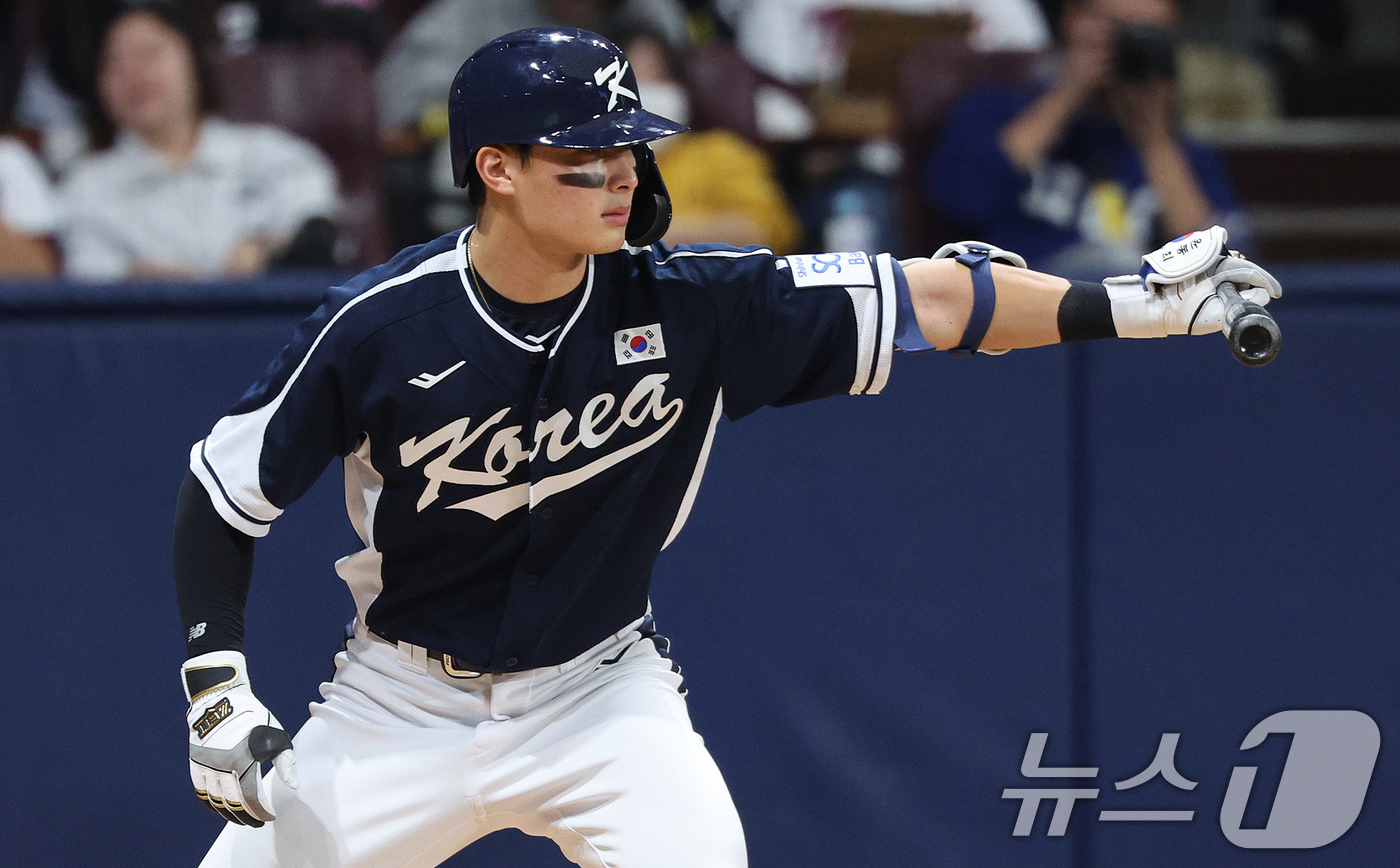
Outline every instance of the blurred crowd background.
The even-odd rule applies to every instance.
[[[764,244],[782,253],[856,248],[925,256],[945,241],[976,237],[1025,254],[1033,267],[1086,279],[1135,270],[1141,253],[1185,231],[1221,222],[1236,245],[1262,261],[1400,258],[1400,4],[1392,0],[338,0],[127,2],[116,0],[0,0],[0,276],[26,279],[219,279],[293,268],[355,269],[472,222],[465,191],[452,187],[446,140],[448,87],[460,63],[481,44],[509,30],[550,23],[600,31],[628,52],[647,108],[691,125],[694,133],[657,143],[658,158],[677,214],[667,240]]]

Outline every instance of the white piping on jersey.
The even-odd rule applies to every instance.
[[[656,261],[657,265],[664,264],[677,257],[701,257],[738,258],[756,255],[774,255],[770,248],[762,248],[750,251],[744,251],[736,250],[732,251],[722,250],[707,251],[685,250],[675,250],[662,259]]]
[[[560,326],[556,326],[540,336],[530,335],[525,335],[524,340],[538,345],[541,344],[561,328]]]
[[[549,351],[549,358],[553,358],[562,344],[567,334],[581,315],[590,298],[594,280],[594,257],[589,255],[587,261],[587,274],[583,296],[578,303],[573,313],[564,325]]]
[[[879,277],[877,287],[844,287],[853,304],[857,322],[857,350],[856,369],[849,394],[878,394],[887,383],[892,358],[894,323],[896,312],[894,293],[894,277],[889,254],[879,254],[875,259]]]
[[[209,492],[217,511],[233,527],[254,537],[266,536],[271,522],[280,516],[283,510],[270,503],[261,488],[259,465],[267,426],[325,337],[345,314],[359,304],[391,288],[405,284],[431,273],[449,272],[454,269],[455,251],[448,250],[425,260],[409,271],[386,280],[346,302],[328,321],[318,334],[277,396],[265,405],[247,413],[220,418],[207,437],[194,445],[191,454],[191,469]]]
[[[704,441],[691,479],[689,483],[672,527],[661,549],[666,549],[678,535],[686,521],[694,503],[702,477],[706,468],[717,426],[723,410],[723,394],[721,388],[717,394],[715,404]]]
[[[879,299],[876,287],[845,287],[853,305],[857,326],[856,368],[849,394],[853,395],[864,394],[867,385],[871,379],[871,373],[878,350],[879,320]]]
[[[867,390],[866,394],[879,394],[887,383],[892,362],[894,334],[897,324],[896,280],[893,271],[894,266],[890,253],[878,254],[876,260],[877,268],[880,278],[880,290],[882,298],[882,317],[877,348],[878,355],[874,378]]]
[[[491,328],[508,341],[518,347],[529,352],[543,352],[544,348],[537,344],[533,344],[519,338],[503,326],[486,310],[478,296],[472,289],[472,284],[467,272],[466,243],[469,233],[475,228],[474,224],[462,230],[456,244],[456,267],[460,277],[464,291],[478,314]],[[569,330],[578,319],[590,299],[594,278],[594,257],[590,254],[587,258],[586,276],[583,294],[570,317],[563,327],[548,354],[550,358],[554,356]]]

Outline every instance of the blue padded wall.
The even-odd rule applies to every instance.
[[[1400,520],[1400,390],[1392,373],[1400,356],[1389,325],[1400,325],[1400,276],[1372,273],[1350,293],[1319,284],[1335,275],[1299,270],[1279,308],[1285,351],[1270,368],[1245,370],[1216,337],[1045,348],[996,358],[899,357],[886,394],[766,411],[721,428],[694,513],[654,576],[654,609],[691,686],[691,714],[730,783],[756,866],[1116,866],[1385,864],[1400,843],[1400,781],[1385,742],[1397,717]],[[169,566],[170,524],[188,449],[255,378],[320,293],[315,280],[223,287],[32,287],[0,304],[0,479],[4,480],[0,675],[9,689],[0,717],[11,783],[0,820],[5,865],[195,865],[220,825],[189,793],[177,668],[183,649]],[[256,690],[290,728],[302,724],[353,608],[330,563],[357,545],[343,513],[340,473],[334,469],[261,542],[248,620],[250,664]],[[1264,826],[1288,746],[1280,736],[1244,753],[1238,745],[1252,726],[1276,710],[1358,708],[1380,724],[1383,747],[1365,806],[1351,832],[1318,851],[1243,851],[1224,839],[1217,816],[1233,766],[1261,768],[1246,824]],[[1048,837],[1050,805],[1042,805],[1031,836],[1012,837],[1019,806],[1002,789],[1068,785],[1100,788],[1098,799],[1076,803],[1065,837]],[[563,866],[550,844],[502,833],[468,848],[451,865]],[[1120,793],[1112,785],[1143,770],[1165,732],[1181,733],[1175,767],[1199,786],[1184,792],[1159,779]],[[1027,780],[1018,771],[1030,732],[1050,732],[1044,765],[1099,767],[1093,782]],[[1194,809],[1190,823],[1102,823],[1100,809]]]

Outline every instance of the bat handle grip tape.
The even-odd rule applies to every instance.
[[[1275,320],[1262,306],[1244,299],[1235,284],[1227,281],[1219,284],[1216,290],[1224,306],[1223,332],[1236,359],[1247,366],[1256,367],[1271,363],[1277,356],[1281,346],[1281,332]]]

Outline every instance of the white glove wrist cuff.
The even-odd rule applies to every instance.
[[[248,685],[247,667],[245,655],[238,651],[223,650],[203,654],[186,660],[181,667],[181,679],[187,700],[192,704],[201,699],[224,691],[240,684]]]
[[[1144,290],[1140,278],[1132,275],[1119,278],[1109,278],[1103,282],[1109,298],[1115,330],[1120,338],[1151,338],[1166,337],[1168,333],[1164,319],[1165,308],[1157,294]]]

